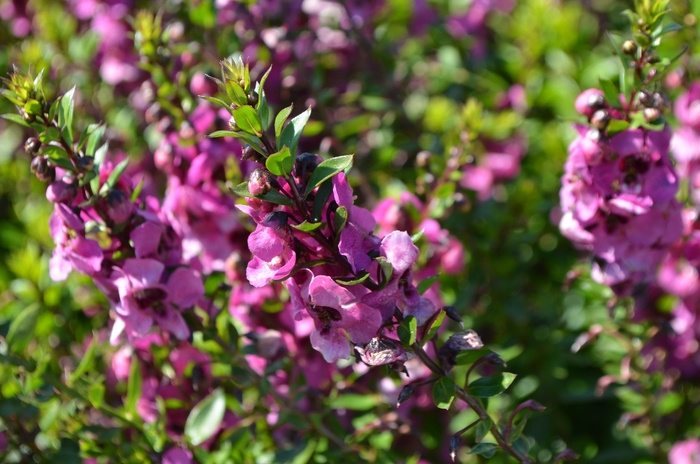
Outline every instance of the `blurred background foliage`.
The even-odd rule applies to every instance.
[[[431,201],[431,214],[465,244],[467,268],[464,274],[440,277],[443,300],[457,308],[467,326],[475,329],[487,345],[502,354],[518,377],[512,389],[489,403],[489,410],[502,411],[532,397],[548,409],[531,417],[525,431],[539,460],[548,462],[566,446],[581,454],[581,463],[661,463],[672,442],[698,431],[700,386],[689,386],[660,407],[649,404],[656,382],[653,373],[640,372],[649,390],[614,384],[601,393],[595,391],[599,377],[618,374],[626,343],[637,346],[644,328],[632,322],[624,304],[609,310],[612,292],[588,280],[586,263],[553,225],[567,143],[573,138],[574,100],[581,90],[598,85],[598,78],[616,78],[621,68],[607,32],[628,36],[630,30],[622,13],[632,2],[619,1],[519,0],[506,12],[491,8],[479,36],[451,36],[439,19],[426,25],[424,34],[415,32],[416,6],[412,0],[388,0],[374,18],[370,37],[363,35],[349,64],[339,69],[340,57],[320,52],[287,66],[303,69],[303,78],[280,90],[276,111],[294,101],[298,108],[315,105],[303,149],[321,153],[358,155],[350,180],[358,186],[359,204],[370,208],[382,198],[409,191]],[[53,283],[48,276],[48,261],[53,245],[47,226],[52,207],[44,198],[45,186],[32,175],[21,147],[27,134],[19,127],[0,120],[0,338],[7,337],[11,322],[19,317],[36,318],[36,330],[16,362],[10,362],[4,342],[0,372],[0,419],[20,446],[50,450],[51,462],[77,462],[78,440],[96,440],[80,416],[89,413],[85,402],[59,403],[46,379],[58,380],[80,362],[94,334],[107,325],[107,303],[87,278],[72,274],[66,283]],[[137,158],[150,156],[157,141],[149,140],[149,118],[129,105],[130,89],[104,82],[94,64],[101,38],[87,21],[78,20],[63,1],[33,0],[24,5],[32,23],[31,34],[17,38],[12,31],[17,17],[8,17],[0,27],[0,74],[7,75],[12,67],[48,71],[47,96],[50,100],[77,85],[81,124],[105,121],[111,145]],[[142,8],[163,12],[168,19],[184,26],[186,38],[168,53],[190,53],[194,59],[183,81],[200,71],[217,75],[218,59],[242,50],[256,33],[231,24],[217,25],[217,7],[213,0],[133,2],[130,17]],[[459,186],[460,171],[453,172],[445,188],[431,191],[434,180],[444,172],[454,147],[461,147],[461,164],[474,163],[485,151],[484,140],[505,141],[518,138],[525,152],[518,177],[497,184],[487,199]],[[671,36],[662,49],[672,56],[688,43],[691,50],[679,60],[683,80],[690,81],[698,74],[697,42],[699,2],[672,1],[671,18],[688,27]],[[473,412],[427,415],[421,433],[425,459],[439,461],[445,437],[473,421]],[[572,354],[572,343],[595,323],[624,336],[601,336],[596,343]],[[429,0],[428,6],[445,17],[468,8],[469,1]],[[86,375],[96,383],[104,382],[102,355],[114,349],[101,343]],[[179,83],[162,78],[153,90],[165,101],[176,101]],[[525,91],[518,105],[503,105],[504,95],[516,84]],[[509,462],[501,452],[490,459],[464,454],[461,462]],[[248,452],[257,453],[258,462],[287,462],[285,456],[266,455],[254,447]],[[269,51],[261,47],[253,61],[276,64]],[[644,422],[633,421],[628,414],[656,407]],[[9,101],[0,98],[0,114],[14,111]],[[170,67],[174,58],[161,54],[159,65]],[[375,436],[372,446],[392,448]],[[28,375],[21,363],[40,367]],[[272,25],[281,25],[285,18],[271,17]]]

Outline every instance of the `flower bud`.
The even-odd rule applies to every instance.
[[[268,214],[264,217],[261,223],[264,227],[270,227],[278,230],[284,227],[288,224],[289,215],[285,212],[281,211],[276,211]]]
[[[297,157],[295,161],[295,176],[305,182],[311,177],[311,175],[315,170],[319,163],[316,155],[309,153],[303,153]]]
[[[85,172],[89,172],[93,170],[94,166],[94,158],[91,156],[83,156],[77,159],[77,166],[79,170]]]
[[[627,40],[622,44],[621,48],[623,53],[629,55],[633,55],[637,52],[637,47],[636,43],[632,40]]]
[[[77,187],[74,182],[68,183],[63,180],[53,182],[49,185],[46,191],[46,197],[49,202],[56,203],[69,203],[74,199],[77,194]]]
[[[598,89],[587,89],[578,96],[575,102],[575,108],[579,113],[589,117],[593,114],[595,110],[605,107],[605,102],[603,92]]]
[[[265,165],[265,158],[252,147],[249,145],[245,145],[244,149],[243,147],[241,158],[246,161],[252,161],[260,163]]]
[[[259,98],[257,92],[252,92],[248,93],[247,98],[248,103],[250,106],[254,106],[258,104]]]
[[[240,130],[233,116],[232,115],[229,121],[229,127],[232,131],[236,132]]]
[[[127,194],[120,190],[113,189],[107,194],[106,203],[107,208],[106,213],[111,220],[118,224],[124,223],[130,219],[133,211],[133,205]]]
[[[415,388],[413,385],[409,384],[405,386],[404,386],[400,393],[399,394],[397,401],[397,408],[403,403],[406,401],[414,394]]]
[[[670,101],[664,93],[660,92],[655,92],[653,95],[654,107],[663,113],[667,112],[670,109],[671,105]]]
[[[32,161],[30,168],[32,172],[36,174],[37,178],[41,181],[46,182],[53,181],[55,178],[55,169],[49,165],[47,158],[43,156],[36,156]]]
[[[392,368],[400,372],[404,362],[408,360],[408,355],[402,347],[390,339],[386,338],[374,337],[368,344],[363,347],[359,346],[354,347],[360,355],[360,359],[369,366],[377,366],[387,364],[391,364],[400,363]]]
[[[258,351],[258,355],[266,359],[273,359],[284,347],[284,342],[282,338],[282,334],[276,330],[269,329],[261,334],[255,334],[255,341]]]
[[[261,196],[266,194],[271,191],[271,186],[270,177],[267,171],[261,168],[258,168],[251,173],[250,178],[248,184],[248,189],[251,195],[257,196]]]
[[[654,123],[658,122],[661,116],[661,112],[657,109],[652,107],[648,108],[643,109],[643,114],[646,121],[650,123]]]
[[[652,95],[648,92],[643,90],[638,94],[639,96],[639,101],[642,105],[646,107],[650,107],[654,105],[654,100]]]
[[[26,153],[28,153],[32,154],[37,153],[41,145],[41,143],[38,139],[34,137],[31,137],[26,140],[24,147]]]
[[[424,168],[427,167],[429,161],[432,154],[428,151],[427,150],[423,150],[417,154],[416,160],[416,164],[420,167]]]
[[[444,368],[449,371],[456,364],[456,357],[460,352],[468,350],[477,350],[483,347],[483,343],[477,333],[472,330],[467,330],[467,331],[454,334],[448,340],[438,351],[438,356]]]
[[[450,439],[450,456],[452,460],[452,462],[455,462],[457,452],[461,443],[461,439],[462,438],[457,435],[453,435]]]
[[[598,110],[593,113],[590,121],[593,126],[600,130],[604,130],[608,125],[611,118],[609,112],[605,110]]]
[[[35,122],[36,118],[36,116],[25,111],[22,111],[22,115],[23,119],[26,123],[31,123]]]

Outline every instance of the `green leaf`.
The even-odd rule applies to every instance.
[[[256,197],[264,200],[269,202],[286,206],[293,206],[293,202],[288,198],[275,190],[271,190],[266,195]],[[233,193],[243,197],[255,197],[248,191],[247,181],[230,188]]]
[[[43,113],[42,108],[42,106],[37,100],[31,99],[25,103],[24,107],[24,111],[29,114],[34,116],[38,116],[42,114]]]
[[[261,79],[257,87],[258,95],[259,95],[258,108],[260,108],[261,107],[264,94],[264,86],[271,72],[272,68],[272,66],[270,66]]]
[[[680,30],[685,27],[674,22],[672,22],[664,26],[658,28],[651,34],[652,40],[659,38],[662,36],[672,32]]]
[[[346,207],[340,206],[335,211],[333,224],[334,226],[336,237],[336,242],[340,241],[340,235],[347,223],[348,219],[348,211]]]
[[[284,127],[278,141],[277,145],[280,146],[287,145],[292,153],[296,153],[299,140],[303,130],[311,114],[311,106],[307,110],[293,118],[288,125]]]
[[[39,135],[39,140],[43,143],[47,143],[59,140],[60,134],[58,130],[54,127],[49,127]]]
[[[76,87],[72,88],[61,97],[58,113],[58,122],[62,132],[64,140],[69,146],[73,146],[73,132],[72,128],[74,109],[74,95]]]
[[[202,100],[208,101],[217,105],[228,109],[229,105],[227,103],[220,99],[215,97],[209,96],[201,96],[200,94],[199,98],[204,99]]]
[[[383,276],[383,280],[381,286],[382,288],[388,284],[390,279],[393,274],[393,265],[386,258],[382,257],[378,257],[374,259],[379,263]]]
[[[6,339],[10,350],[16,353],[22,352],[33,338],[39,315],[39,305],[35,303],[24,308],[12,321],[9,328]]]
[[[437,407],[441,409],[449,409],[450,406],[454,398],[456,391],[456,384],[452,378],[448,376],[444,376],[433,384],[433,398]]]
[[[329,407],[333,409],[342,409],[362,411],[372,409],[381,403],[381,399],[377,395],[355,394],[344,394],[328,401]]]
[[[123,173],[127,167],[129,162],[129,158],[128,157],[123,160],[117,165],[109,176],[105,183],[101,186],[99,194],[104,194],[114,187]]]
[[[624,120],[612,119],[609,124],[607,128],[607,134],[611,137],[621,132],[630,128],[630,123]]]
[[[28,123],[24,121],[23,117],[18,114],[12,113],[7,113],[9,114],[0,115],[2,118],[21,125],[25,127],[31,127]]]
[[[88,398],[93,406],[97,408],[101,407],[104,399],[105,389],[104,384],[100,383],[95,383],[89,386],[87,393]]]
[[[417,321],[415,317],[411,315],[406,316],[397,329],[397,333],[402,344],[408,346],[415,344],[417,333]]]
[[[233,117],[239,129],[246,133],[260,137],[262,134],[262,126],[258,114],[254,108],[248,105],[245,105],[233,110]]]
[[[346,155],[332,158],[324,161],[317,166],[308,182],[304,196],[305,199],[314,189],[316,187],[328,179],[341,172],[346,170],[352,166],[353,160],[353,155]]]
[[[499,449],[498,445],[494,443],[490,443],[482,442],[471,448],[468,454],[481,455],[485,457],[490,459],[495,453]]]
[[[226,92],[232,102],[240,106],[247,105],[248,101],[247,95],[244,90],[237,82],[230,80],[226,82]]]
[[[209,134],[208,137],[211,138],[218,138],[222,137],[231,136],[235,137],[238,133],[233,131],[227,130],[220,130]]]
[[[130,199],[132,203],[136,201],[138,198],[143,188],[145,179],[145,176],[142,176],[141,179],[132,193]]]
[[[277,139],[277,143],[279,144],[279,138],[282,132],[284,124],[291,113],[293,109],[293,104],[288,107],[281,110],[276,117],[274,125],[275,127],[275,135]]]
[[[326,204],[328,199],[332,192],[332,183],[328,181],[321,184],[321,185],[316,192],[314,199],[313,210],[313,220],[320,222],[323,209]]]
[[[361,271],[357,276],[350,278],[335,278],[334,281],[341,285],[350,286],[359,284],[363,282],[369,278],[369,273],[366,271]]]
[[[306,221],[305,221],[300,224],[296,225],[294,224],[290,224],[292,228],[299,230],[303,232],[310,232],[316,230],[324,225],[323,224],[322,222],[310,223]]]
[[[433,284],[433,283],[437,281],[439,277],[439,275],[434,276],[428,277],[424,279],[418,284],[417,289],[420,295],[423,295]]]
[[[194,407],[187,418],[184,431],[187,439],[194,446],[198,446],[212,436],[218,429],[224,417],[226,410],[226,400],[224,392],[221,388],[217,388]]]
[[[76,382],[81,376],[91,368],[95,357],[95,349],[96,345],[97,337],[95,333],[93,333],[93,337],[91,342],[85,354],[82,358],[78,366],[75,371],[71,374],[69,378],[68,385],[70,386]]]
[[[127,393],[125,405],[128,412],[134,417],[138,417],[138,414],[136,410],[136,405],[138,400],[141,396],[142,390],[142,376],[140,367],[137,356],[132,356],[130,370],[127,386]]]
[[[470,365],[485,356],[492,352],[490,349],[484,347],[476,350],[465,350],[458,353],[455,360],[456,365]]]
[[[270,121],[270,110],[265,97],[260,95],[258,105],[258,112],[261,122],[263,131],[267,129],[269,125]]]
[[[657,415],[664,416],[670,414],[679,409],[683,404],[685,400],[685,396],[677,392],[668,392],[661,397],[654,405],[654,410]]]
[[[599,79],[602,90],[603,90],[606,101],[614,108],[621,108],[620,97],[619,98],[620,92],[616,85],[610,79]]]
[[[98,125],[90,134],[88,138],[85,153],[88,156],[94,156],[96,153],[98,145],[104,134],[106,129],[106,125]]]
[[[292,154],[287,146],[283,146],[281,150],[278,152],[269,156],[266,161],[266,167],[271,173],[278,176],[287,177],[291,174],[293,168],[294,162]]]
[[[59,108],[61,99],[59,98],[52,103],[49,110],[49,120],[52,121],[55,119]]]
[[[423,346],[436,335],[439,329],[440,328],[445,317],[445,311],[439,311],[437,317],[435,318],[427,332],[420,342],[420,346]]]
[[[481,378],[471,383],[468,388],[468,394],[475,397],[486,398],[499,395],[505,391],[512,383],[516,377],[516,374],[504,372],[496,375]]]

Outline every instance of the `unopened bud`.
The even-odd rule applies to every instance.
[[[416,164],[420,167],[425,168],[428,164],[429,160],[432,155],[429,151],[425,150],[423,150],[417,154],[416,160]]]
[[[50,166],[46,157],[42,156],[36,156],[32,161],[30,167],[31,171],[35,173],[38,179],[44,182],[53,181],[55,178],[55,169]]]
[[[248,189],[251,195],[257,196],[261,196],[266,194],[271,191],[271,186],[270,177],[267,171],[263,169],[259,168],[251,172],[250,178],[248,184]]]
[[[658,122],[661,116],[661,112],[657,109],[652,107],[648,108],[644,108],[643,113],[644,117],[647,122],[652,123]]]
[[[229,121],[229,128],[233,131],[235,132],[240,130],[233,116],[232,115]]]
[[[247,96],[247,100],[249,105],[254,106],[258,104],[259,98],[257,92],[250,92]]]
[[[258,355],[266,359],[273,359],[284,347],[284,342],[282,338],[282,334],[276,330],[269,329],[260,334],[255,334],[253,338],[256,344]]]
[[[609,112],[605,110],[598,110],[593,113],[590,121],[593,126],[600,130],[604,130],[608,125],[611,118]]]
[[[654,68],[651,68],[647,73],[647,80],[650,81],[655,78],[658,73],[658,69]]]
[[[246,145],[242,151],[241,160],[259,162],[257,163],[265,164],[265,158],[252,147],[250,145]]]
[[[38,152],[39,149],[41,145],[41,143],[38,139],[34,137],[31,137],[26,140],[24,147],[26,153],[28,153],[32,154]]]
[[[288,224],[289,215],[285,212],[281,211],[276,211],[268,214],[262,219],[261,225],[265,227],[270,227],[278,230],[284,227]]]
[[[305,182],[310,178],[312,174],[315,170],[319,163],[317,155],[309,153],[303,153],[297,157],[295,161],[295,176]]]
[[[415,388],[413,385],[409,384],[409,385],[404,386],[400,393],[399,394],[397,401],[397,408],[403,403],[409,399],[414,393],[415,392]]]
[[[93,170],[94,166],[94,158],[90,156],[84,156],[77,159],[77,165],[78,169],[84,172],[89,172]]]
[[[125,223],[131,217],[133,210],[133,205],[128,195],[121,190],[113,189],[107,194],[106,203],[107,208],[106,213],[111,220],[118,224]]]
[[[461,442],[461,437],[457,436],[458,435],[453,435],[450,439],[450,456],[452,460],[452,462],[455,462],[457,452],[460,446]]]
[[[670,100],[668,98],[663,92],[657,92],[653,94],[654,107],[663,113],[669,110],[671,106]]]
[[[658,52],[654,51],[650,51],[652,52],[649,52],[647,58],[647,62],[651,64],[655,64],[659,62],[660,58]],[[655,68],[653,71],[657,71],[658,72]]]
[[[456,357],[460,352],[468,350],[477,350],[483,347],[483,343],[477,333],[473,330],[467,330],[467,331],[454,334],[448,340],[438,351],[438,356],[444,368],[449,371],[456,364]]]
[[[484,360],[490,364],[497,365],[502,367],[506,367],[507,365],[505,361],[496,353],[492,352],[484,356]]]
[[[579,459],[580,456],[574,452],[570,449],[567,448],[561,453],[554,458],[554,462],[565,460],[575,460]]]
[[[626,40],[622,45],[621,50],[622,48],[622,52],[628,55],[633,55],[637,52],[637,47],[636,43],[632,40]]]
[[[639,94],[639,101],[642,105],[646,107],[650,107],[654,105],[654,99],[652,95],[649,92],[645,91],[641,91]]]
[[[547,408],[535,400],[527,400],[521,404],[516,408],[517,410],[528,409],[537,412],[541,412],[543,411]]]
[[[71,182],[66,182],[64,180],[54,182],[49,185],[46,191],[46,196],[47,200],[53,203],[69,203],[74,199],[77,194],[77,187],[75,183]]]
[[[449,318],[454,321],[458,323],[463,327],[463,321],[461,317],[457,312],[454,306],[444,306],[442,309]]]
[[[27,123],[31,123],[35,122],[36,118],[36,116],[25,111],[22,112],[22,114],[23,120]]]
[[[599,93],[592,93],[589,97],[587,102],[587,106],[592,109],[599,109],[605,106],[605,100],[603,95]]]

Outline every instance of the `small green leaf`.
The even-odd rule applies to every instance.
[[[458,353],[455,359],[456,365],[470,365],[485,356],[492,352],[490,349],[484,347],[476,350],[465,350]]]
[[[228,104],[222,100],[218,98],[209,96],[200,96],[198,97],[202,99],[208,101],[217,105],[228,109]]]
[[[56,117],[58,110],[60,106],[61,99],[59,98],[52,103],[49,110],[49,121],[54,121]]]
[[[282,132],[284,124],[291,113],[293,109],[293,104],[288,107],[281,110],[278,114],[275,119],[275,135],[279,144],[279,138]]]
[[[12,321],[9,328],[6,339],[10,350],[16,353],[22,352],[33,338],[39,315],[39,305],[35,303],[24,308]]]
[[[136,405],[142,393],[142,376],[140,367],[137,356],[132,356],[130,370],[127,386],[127,393],[125,405],[126,409],[133,417],[138,417],[138,413],[136,410]]]
[[[49,127],[39,135],[39,140],[43,143],[47,143],[51,142],[58,141],[60,137],[59,131],[54,127]]]
[[[324,161],[317,166],[308,182],[304,196],[305,199],[313,190],[316,187],[328,179],[341,172],[346,170],[352,166],[353,160],[353,155],[347,155],[345,156],[335,157]]]
[[[208,137],[211,138],[218,138],[222,137],[231,136],[235,137],[238,133],[233,131],[227,130],[220,130],[209,134]]]
[[[258,114],[254,108],[247,105],[245,105],[233,110],[233,117],[239,129],[246,133],[260,137],[262,134],[262,126]]]
[[[335,211],[333,224],[334,226],[336,237],[336,242],[340,241],[340,234],[344,229],[347,223],[348,219],[348,211],[346,207],[340,206]]]
[[[24,121],[23,117],[18,114],[11,113],[7,113],[9,114],[0,115],[2,118],[16,123],[21,125],[25,127],[31,127],[28,123]]]
[[[316,230],[324,225],[321,222],[311,223],[305,221],[300,224],[296,225],[294,224],[290,224],[292,228],[299,230],[303,232],[310,232]]]
[[[322,183],[316,192],[314,199],[313,210],[313,220],[320,222],[322,213],[327,201],[330,196],[332,192],[332,183],[329,181]]]
[[[100,125],[95,128],[89,136],[87,142],[85,153],[88,156],[94,156],[96,153],[98,145],[104,134],[106,129],[106,125]]]
[[[420,346],[423,346],[436,335],[439,329],[440,328],[445,317],[445,311],[439,311],[437,317],[435,318],[427,332],[420,342]]]
[[[95,350],[97,338],[93,332],[93,337],[91,342],[85,354],[82,358],[78,366],[74,372],[70,375],[68,384],[69,386],[73,384],[86,372],[91,368],[95,357]]]
[[[145,176],[142,176],[141,180],[139,182],[136,187],[133,191],[131,195],[130,199],[132,203],[136,201],[138,198],[143,188],[145,179]]]
[[[248,101],[247,95],[242,87],[237,83],[230,80],[226,82],[226,92],[232,102],[238,105],[247,105]]]
[[[34,116],[38,116],[42,114],[42,106],[37,100],[31,99],[25,103],[24,107],[24,111],[29,114]]]
[[[456,385],[453,379],[448,376],[444,376],[435,382],[433,386],[433,398],[437,407],[441,409],[449,409],[456,393]]]
[[[369,278],[369,273],[366,271],[362,271],[356,276],[352,278],[335,278],[334,281],[341,285],[350,286],[359,284],[363,282]]]
[[[481,455],[489,459],[492,457],[499,448],[498,444],[492,443],[488,443],[482,442],[471,448],[468,454]]]
[[[379,263],[383,276],[383,280],[381,286],[382,288],[388,284],[393,274],[393,265],[386,258],[382,257],[378,257],[374,259]]]
[[[620,92],[615,84],[610,79],[599,79],[602,90],[603,90],[606,101],[614,108],[621,108],[620,97],[619,98]]]
[[[258,105],[258,112],[261,122],[263,131],[267,130],[270,122],[270,110],[265,97],[260,95]]]
[[[278,152],[269,156],[266,161],[266,168],[273,174],[279,176],[288,177],[291,173],[293,168],[294,162],[293,156],[287,146],[283,146],[281,150]]]
[[[287,145],[292,153],[296,153],[298,143],[305,125],[306,125],[311,113],[311,106],[307,110],[293,118],[288,125],[284,127],[278,141],[277,145],[280,146]]]
[[[471,383],[468,388],[468,394],[475,397],[486,398],[499,395],[505,391],[512,383],[516,377],[516,374],[504,372],[496,375],[481,378]]]
[[[344,394],[328,401],[329,407],[333,409],[344,409],[361,411],[373,409],[376,406],[381,403],[381,399],[376,395],[354,394]]]
[[[607,134],[611,137],[617,134],[630,128],[630,124],[628,121],[616,119],[612,119],[609,124],[607,128]]]
[[[270,66],[261,79],[258,85],[256,90],[257,90],[260,98],[258,102],[258,108],[260,108],[262,104],[262,101],[264,93],[264,86],[271,72],[272,68],[272,66]]]
[[[420,295],[422,295],[438,280],[439,276],[437,275],[435,276],[428,277],[424,279],[418,284],[417,289]]]
[[[74,97],[76,86],[72,88],[61,97],[58,113],[58,122],[62,132],[65,141],[69,146],[73,146],[73,132],[72,128],[74,109]]]
[[[417,333],[417,321],[415,317],[411,315],[405,317],[397,329],[397,333],[402,344],[408,346],[415,344]]]
[[[105,389],[104,384],[100,383],[96,383],[91,385],[88,389],[88,398],[93,406],[97,408],[101,407],[104,399]]]
[[[109,176],[105,183],[101,186],[99,194],[104,194],[114,187],[123,173],[127,167],[129,162],[129,158],[128,157],[123,160],[117,165]]]
[[[217,388],[194,407],[190,413],[186,421],[184,433],[189,442],[194,446],[198,446],[212,436],[218,429],[224,417],[226,410],[226,400],[224,392],[221,388]]]

